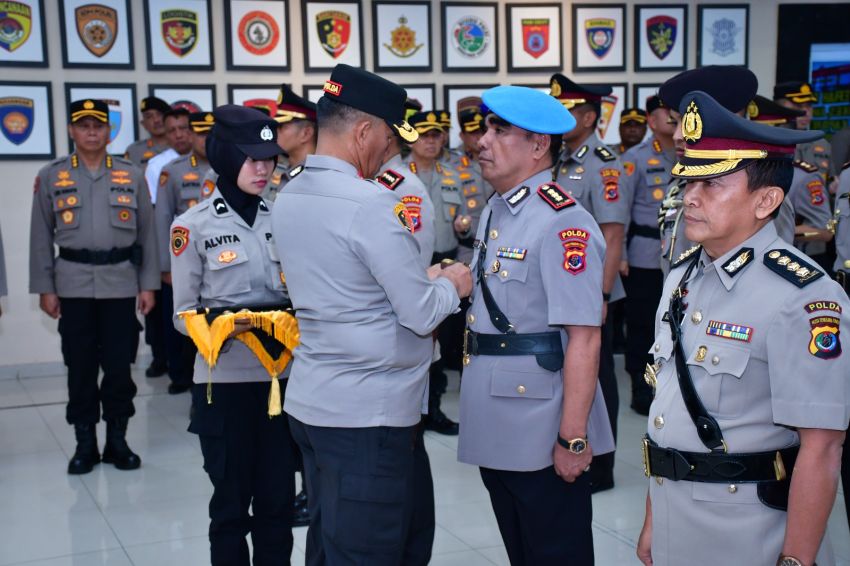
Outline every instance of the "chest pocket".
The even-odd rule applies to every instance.
[[[80,224],[80,214],[82,203],[80,196],[76,193],[54,195],[52,201],[53,209],[55,216],[56,230],[70,230],[78,228]]]
[[[270,261],[269,276],[267,279],[270,283],[267,283],[269,288],[278,291],[282,291],[285,289],[284,282],[285,281],[278,253],[274,241],[269,241],[265,244]]]
[[[748,403],[747,389],[750,384],[742,379],[750,358],[750,350],[727,344],[728,340],[714,338],[714,340],[704,340],[688,352],[688,364],[692,378],[702,401],[706,408],[712,415],[723,418],[731,418],[740,415]]]
[[[205,281],[209,287],[211,296],[216,298],[233,296],[251,291],[250,267],[247,254],[244,248],[240,243],[222,245],[207,251],[206,256],[208,271],[205,275]]]
[[[500,258],[494,257],[485,267],[485,273],[489,273],[487,280],[491,291],[500,307],[510,319],[516,319],[520,314],[524,313],[528,305],[528,299],[530,294],[523,289],[528,277],[529,263],[530,259],[527,255],[523,261],[506,258]],[[494,271],[495,261],[498,261],[498,269]]]
[[[110,210],[110,221],[111,225],[118,228],[135,230],[137,226],[137,198],[135,193],[127,192],[110,192],[109,196]]]
[[[452,221],[457,214],[461,212],[461,208],[462,198],[457,187],[444,185],[441,189],[441,196],[443,203],[443,213],[446,221]]]

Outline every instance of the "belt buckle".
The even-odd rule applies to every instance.
[[[462,362],[463,366],[468,366],[471,360],[470,354],[468,352],[468,348],[469,330],[468,328],[464,330],[463,343],[463,349]]]
[[[787,478],[787,474],[782,456],[780,452],[776,451],[775,457],[773,463],[776,480],[779,481],[785,480]]]
[[[644,470],[644,474],[647,478],[651,476],[650,462],[649,451],[649,440],[647,436],[644,436],[642,440],[642,455]]]

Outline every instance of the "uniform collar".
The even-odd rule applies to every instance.
[[[509,210],[515,217],[519,212],[532,198],[540,186],[550,180],[551,176],[548,169],[546,169],[532,176],[511,189],[503,195],[495,194],[492,198],[495,204],[498,200],[503,201],[503,206]]]
[[[324,155],[307,155],[304,165],[306,169],[313,168],[333,170],[354,177],[359,177],[356,167],[350,163],[341,159],[335,157]]]
[[[734,247],[727,253],[713,261],[708,257],[704,249],[701,252],[700,261],[705,272],[714,269],[727,291],[731,291],[737,281],[741,279],[744,272],[751,270],[752,266],[771,244],[776,241],[778,237],[774,222],[770,221],[761,229],[744,242]]]
[[[599,142],[595,132],[593,132],[585,139],[583,144],[570,154],[568,155],[568,159],[579,163],[583,163],[599,144]]]
[[[393,169],[399,172],[406,167],[405,166],[400,152],[394,156],[387,162],[383,165],[382,170]]]

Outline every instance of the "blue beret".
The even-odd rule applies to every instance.
[[[486,90],[482,95],[483,102],[489,111],[511,124],[535,133],[546,134],[561,134],[571,131],[577,123],[570,112],[558,100],[547,94],[532,88],[509,85],[499,86]]]

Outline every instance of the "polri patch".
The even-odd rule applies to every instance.
[[[729,275],[733,277],[739,273],[743,267],[747,265],[752,261],[754,252],[753,248],[746,247],[739,250],[727,262],[722,265],[723,270]]]
[[[404,179],[402,175],[391,169],[388,169],[378,175],[377,179],[378,183],[390,190],[394,190]]]
[[[406,208],[412,224],[411,233],[415,233],[422,228],[421,208],[422,198],[414,195],[406,195],[402,197],[402,202]]]
[[[820,179],[816,179],[807,183],[807,187],[809,191],[810,197],[810,201],[812,205],[818,206],[822,205],[825,201],[824,192],[824,185]]]
[[[210,179],[206,179],[203,183],[201,190],[202,197],[206,198],[210,196],[213,192],[215,188],[215,183]]]
[[[413,234],[413,222],[406,207],[403,203],[399,202],[394,205],[393,213],[396,217],[401,225],[407,230]]]
[[[174,226],[171,231],[171,247],[172,253],[175,257],[180,255],[186,248],[190,239],[190,232],[188,228],[181,226]]]
[[[753,334],[753,328],[747,326],[734,324],[718,321],[710,320],[704,332],[708,335],[745,342],[750,342]]]
[[[586,230],[580,228],[572,227],[560,231],[559,236],[565,249],[563,267],[570,275],[577,275],[585,270],[587,266],[587,256],[586,251],[589,234]]]
[[[842,313],[842,308],[840,304],[834,301],[824,300],[818,300],[806,304],[804,308],[807,313],[812,313],[816,311],[830,311],[838,313]]]
[[[506,258],[518,260],[523,261],[527,253],[527,249],[523,248],[499,247],[497,250],[496,256],[500,258]]]
[[[830,316],[821,316],[810,319],[810,331],[811,337],[808,348],[810,353],[816,357],[822,359],[831,359],[840,356],[842,352],[839,336],[840,332],[839,328],[840,322],[838,318]]]
[[[600,169],[600,175],[602,176],[604,187],[604,197],[606,201],[611,202],[619,201],[619,180],[620,172],[618,169],[610,168]]]

